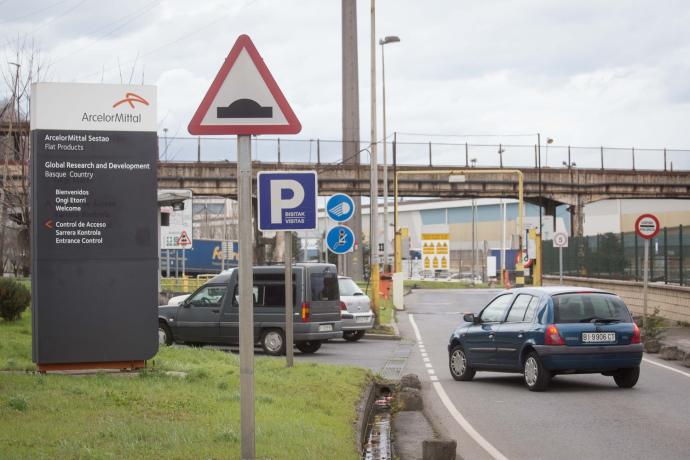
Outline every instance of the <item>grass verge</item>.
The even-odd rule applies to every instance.
[[[0,458],[103,458],[235,459],[240,457],[239,395],[239,358],[235,355],[212,349],[177,347],[165,347],[149,363],[149,368],[136,378],[102,373],[85,376],[47,375],[0,372]],[[352,425],[356,416],[355,408],[364,387],[371,377],[368,371],[357,368],[297,362],[293,369],[286,369],[284,359],[257,357],[255,361],[256,449],[258,458],[285,459],[358,459]],[[17,323],[0,322],[0,367],[4,370],[34,369],[31,359],[30,314]],[[186,377],[168,376],[165,371],[183,371]]]

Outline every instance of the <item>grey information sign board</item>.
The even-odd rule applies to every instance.
[[[158,276],[157,181],[156,88],[148,86],[40,83],[32,85],[32,279],[33,361],[40,364],[96,363],[142,361],[154,356],[158,348],[157,326]]]

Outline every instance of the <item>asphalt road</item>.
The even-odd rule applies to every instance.
[[[498,290],[416,290],[405,298],[406,312],[398,314],[399,326],[404,337],[416,340],[415,324],[421,339],[410,357],[405,371],[417,373],[423,381],[425,409],[438,431],[458,441],[458,453],[466,459],[498,458],[521,459],[690,459],[690,370],[679,365],[646,356],[642,364],[640,380],[634,389],[618,389],[612,378],[599,375],[556,376],[552,381],[548,391],[541,393],[530,392],[525,387],[521,375],[481,372],[471,382],[455,382],[449,374],[447,349],[448,339],[452,331],[461,321],[461,312],[478,312]],[[676,369],[684,374],[655,365],[652,361]]]
[[[321,348],[314,354],[303,354],[295,348],[294,353],[295,361],[299,363],[308,362],[313,362],[363,367],[371,369],[375,373],[380,372],[391,357],[399,344],[398,340],[389,340],[369,339],[365,336],[357,342],[348,342],[342,339],[334,339],[322,344]],[[239,347],[223,346],[208,346],[239,354]],[[255,356],[265,356],[260,347],[255,347]]]

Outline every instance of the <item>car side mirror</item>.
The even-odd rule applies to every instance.
[[[466,323],[467,322],[475,324],[479,323],[481,321],[479,317],[477,317],[472,313],[466,313],[463,315],[463,319]]]
[[[190,307],[192,303],[192,302],[186,300],[180,305],[184,308],[190,308]]]

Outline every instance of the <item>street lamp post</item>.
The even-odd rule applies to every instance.
[[[388,219],[389,215],[388,210],[388,191],[389,187],[388,176],[387,149],[386,111],[385,69],[385,61],[384,44],[399,42],[400,38],[396,36],[387,36],[379,41],[381,47],[382,65],[382,79],[383,131],[383,178],[384,214],[383,220],[384,234],[384,271],[388,263],[390,253],[388,233],[389,226]]]

